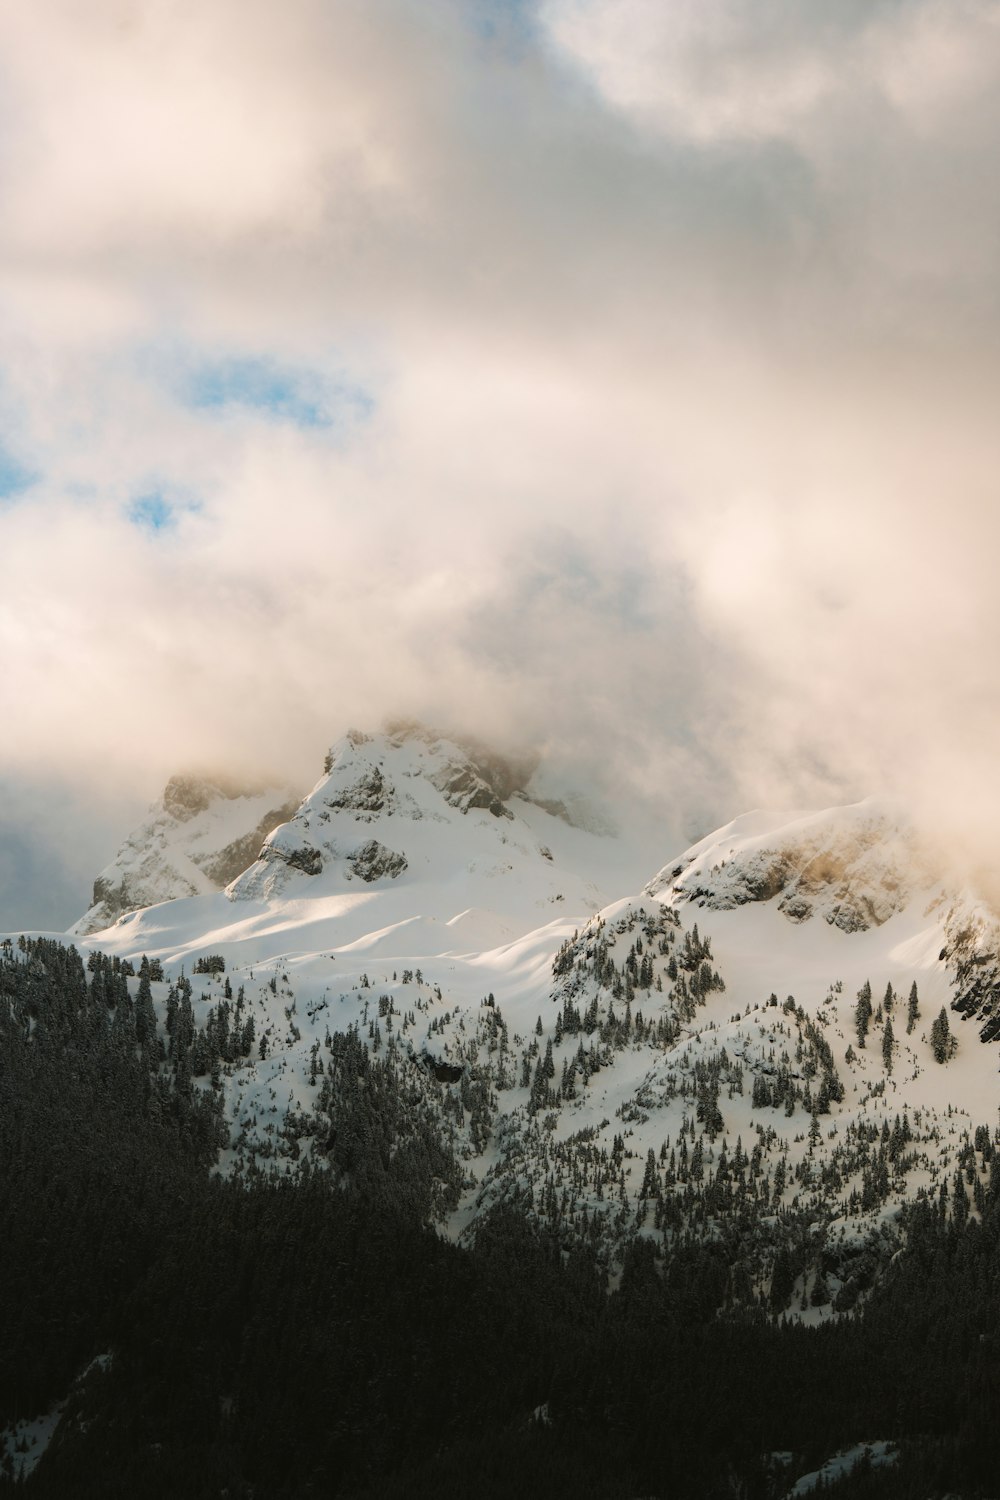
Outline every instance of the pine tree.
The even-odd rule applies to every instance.
[[[809,1155],[813,1154],[821,1139],[821,1128],[816,1113],[813,1113],[811,1120],[808,1136],[809,1140]]]
[[[140,1046],[151,1046],[156,1040],[156,1019],[152,998],[147,965],[147,973],[141,973],[136,1000],[135,1023],[136,1036]]]
[[[883,1062],[887,1073],[891,1073],[894,1045],[894,1037],[891,1018],[887,1017],[885,1023],[882,1045]]]
[[[864,1046],[873,1011],[871,985],[867,980],[862,988],[858,993],[855,1009],[855,1024],[859,1048]]]
[[[933,1056],[938,1063],[945,1063],[952,1054],[954,1047],[946,1010],[943,1006],[938,1016],[932,1024],[930,1039]]]
[[[906,1028],[907,1034],[912,1033],[919,1014],[917,985],[914,980],[909,993],[907,1015],[907,1024]]]

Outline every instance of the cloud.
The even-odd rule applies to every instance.
[[[429,11],[410,0],[219,1],[183,11],[155,0],[100,0],[83,15],[67,0],[0,9],[0,430],[18,472],[32,478],[0,505],[0,643],[10,715],[0,760],[9,779],[147,796],[181,763],[267,764],[306,783],[342,726],[407,713],[545,745],[656,801],[665,846],[751,802],[829,799],[889,783],[940,807],[955,827],[993,803],[991,766],[1000,727],[991,665],[1000,643],[992,561],[998,547],[994,163],[1000,114],[997,8],[967,0],[884,0],[876,6],[568,0],[496,8],[450,0]]]
[[[1000,17],[990,0],[880,0],[829,7],[819,0],[687,0],[664,8],[650,0],[542,0],[539,13],[550,34],[614,106],[665,133],[708,143],[753,138],[787,139],[807,149],[823,134],[846,133],[850,111],[890,109],[935,142],[970,136],[966,111],[991,105]],[[877,114],[853,123],[862,130]]]
[[[541,13],[555,44],[603,100],[638,131],[701,153],[703,161],[722,153],[749,169],[762,160],[782,199],[776,213],[807,242],[810,254],[849,279],[857,320],[905,318],[940,331],[986,302],[1000,220],[994,196],[984,192],[1000,122],[1000,14],[993,0],[893,0],[830,6],[819,0],[690,0],[664,7],[653,0],[542,0]],[[804,286],[816,315],[816,280],[807,275]]]

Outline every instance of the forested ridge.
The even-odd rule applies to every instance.
[[[0,1492],[48,1496],[552,1495],[772,1497],[839,1447],[872,1437],[900,1444],[898,1464],[840,1482],[836,1494],[989,1496],[1000,1484],[1000,1453],[994,1432],[1000,1385],[1000,1156],[981,1138],[991,1175],[974,1211],[956,1213],[946,1197],[919,1199],[910,1211],[906,1251],[880,1270],[859,1312],[810,1328],[774,1320],[734,1299],[724,1246],[679,1239],[668,1252],[637,1236],[614,1289],[584,1245],[569,1252],[510,1202],[486,1218],[471,1249],[455,1247],[425,1225],[433,1195],[450,1194],[460,1175],[447,1140],[408,1110],[392,1068],[349,1035],[337,1035],[320,1110],[330,1168],[303,1163],[292,1177],[243,1172],[224,1181],[213,1170],[225,1130],[216,1089],[194,1077],[156,1025],[145,983],[122,963],[39,940],[0,953],[0,1275],[0,1426],[66,1402],[54,1441],[28,1480],[0,1477]]]

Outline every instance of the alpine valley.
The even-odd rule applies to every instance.
[[[721,1495],[987,1495],[1000,1470],[989,1427],[998,1394],[1000,1187],[1000,918],[984,892],[959,879],[898,804],[882,798],[818,812],[748,813],[680,853],[614,829],[579,798],[560,797],[540,767],[409,723],[337,741],[310,793],[182,776],[96,881],[91,906],[68,934],[9,934],[0,957],[0,1123],[5,1321],[0,1386],[5,1461],[0,1490],[38,1495]]]

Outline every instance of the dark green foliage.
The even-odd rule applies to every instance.
[[[933,1056],[936,1062],[944,1063],[953,1055],[956,1045],[951,1033],[946,1010],[943,1006],[931,1026],[930,1041]]]
[[[902,1443],[899,1467],[855,1474],[829,1493],[920,1500],[945,1493],[995,1495],[1000,1473],[995,1431],[1000,1375],[1000,1160],[985,1126],[966,1144],[944,1205],[921,1198],[909,1214],[908,1248],[881,1268],[861,1254],[851,1280],[856,1313],[812,1329],[767,1317],[759,1293],[780,1313],[793,1293],[825,1306],[836,1266],[805,1224],[783,1209],[769,1280],[754,1288],[745,1269],[750,1217],[713,1239],[633,1234],[615,1291],[584,1246],[568,1250],[515,1200],[491,1212],[470,1249],[445,1243],[423,1223],[437,1193],[454,1194],[458,1166],[390,1047],[373,1059],[355,1032],[332,1037],[318,1095],[317,1165],[281,1181],[257,1174],[225,1182],[212,1175],[220,1125],[213,1094],[179,1066],[194,1045],[189,988],[177,984],[170,1010],[172,1058],[159,1060],[158,1036],[142,1038],[124,974],[101,957],[85,971],[74,951],[38,942],[0,957],[0,1261],[4,1337],[0,1341],[0,1424],[69,1397],[57,1439],[23,1490],[0,1478],[0,1493],[55,1500],[348,1496],[366,1500],[454,1495],[575,1497],[770,1500],[840,1447],[877,1435]],[[912,1134],[905,1114],[866,1148],[872,1193],[905,1152]],[[740,1142],[717,1148],[715,1192],[724,1194],[752,1168]],[[650,1218],[667,1200],[659,1183],[675,1155],[647,1153],[642,1192]],[[775,1450],[790,1450],[794,1463],[778,1485],[764,1463]],[[478,1081],[471,1072],[451,1092],[474,1110]],[[706,1069],[698,1091],[710,1107],[714,1075]],[[111,1364],[81,1373],[110,1350]],[[814,1086],[825,1066],[814,1050]]]
[[[319,1142],[341,1184],[367,1202],[409,1214],[418,1224],[439,1216],[457,1201],[462,1172],[450,1147],[443,1141],[437,1120],[429,1109],[421,1110],[407,1100],[395,1057],[373,1058],[355,1031],[334,1034],[314,1122],[302,1122],[318,1132]]]
[[[199,957],[195,963],[193,972],[198,975],[220,974],[225,972],[226,966],[224,957],[216,954]]]
[[[895,1043],[891,1019],[887,1016],[883,1033],[882,1050],[883,1062],[887,1072],[891,1073],[894,1049]]]
[[[919,1008],[918,993],[916,981],[913,981],[909,993],[907,1011],[907,1024],[906,1026],[907,1034],[911,1034],[913,1030],[920,1013]]]
[[[4,1336],[0,1341],[0,1405],[38,1411],[64,1392],[71,1377],[116,1334],[121,1299],[174,1212],[216,1156],[220,1139],[219,1103],[213,1095],[183,1090],[152,1070],[159,1064],[154,1022],[143,1002],[130,1000],[125,976],[100,954],[89,961],[90,987],[77,950],[41,940],[0,958],[0,1223],[0,1276],[4,1305]]]

